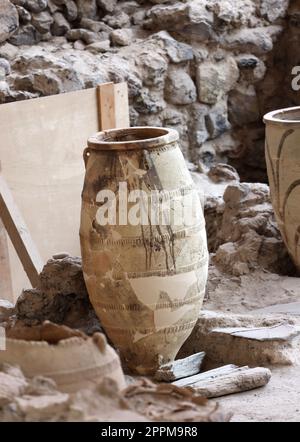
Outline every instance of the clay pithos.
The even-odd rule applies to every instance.
[[[89,337],[78,331],[47,322],[42,325],[34,327],[18,327],[7,330],[6,350],[0,352],[0,364],[4,363],[19,366],[27,377],[43,376],[51,378],[55,381],[60,391],[67,392],[75,392],[80,389],[93,387],[107,377],[115,381],[120,390],[125,387],[125,380],[118,355],[108,344],[104,335],[96,332],[93,337]]]
[[[160,365],[173,361],[180,348],[191,332],[197,320],[204,296],[207,277],[208,258],[205,223],[198,194],[184,160],[178,141],[178,133],[171,129],[148,127],[109,130],[96,134],[89,139],[84,155],[86,166],[86,174],[82,196],[82,206],[80,236],[84,277],[91,301],[109,338],[120,351],[121,358],[128,370],[140,374],[153,374]]]
[[[300,271],[300,212],[299,208],[300,194],[300,153],[299,149],[300,135],[300,107],[294,107],[273,111],[264,116],[264,121],[266,125],[266,156],[267,166],[272,202],[276,218],[284,241],[289,253],[298,269]]]

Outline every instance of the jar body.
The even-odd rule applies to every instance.
[[[267,114],[264,119],[266,124],[266,139],[265,148],[267,167],[271,197],[276,219],[283,239],[288,251],[296,266],[300,271],[300,210],[299,210],[300,198],[300,107],[284,109]]]
[[[119,350],[122,361],[130,371],[141,374],[151,374],[163,363],[173,360],[196,323],[203,300],[207,277],[208,259],[205,226],[200,200],[178,144],[177,140],[158,146],[136,141],[137,148],[103,150],[91,149],[87,160],[85,182],[83,191],[80,235],[84,276],[91,301],[109,338]]]

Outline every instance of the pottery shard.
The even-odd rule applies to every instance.
[[[215,104],[235,86],[239,77],[239,70],[236,61],[232,56],[218,63],[206,62],[199,64],[197,71],[197,81],[199,100],[204,103],[211,104]]]
[[[123,391],[123,397],[126,404],[133,410],[137,410],[148,419],[153,421],[168,422],[224,422],[229,421],[231,417],[231,413],[221,409],[217,403],[209,401],[201,396],[188,389],[178,387],[171,384],[162,384],[156,385],[145,379],[143,379],[128,387]]]
[[[6,0],[0,0],[0,43],[8,39],[12,35],[13,35],[18,28],[19,24],[19,18],[18,13],[16,8],[10,1]]]
[[[121,392],[119,392],[116,384],[113,380],[106,378],[93,389],[82,389],[75,394],[61,393],[52,380],[41,376],[38,376],[28,381],[24,392],[17,393],[4,407],[0,408],[0,422],[28,422],[33,421],[40,422],[51,421],[68,422],[81,421],[106,422],[110,421],[119,422],[156,422],[160,421],[179,422],[228,422],[232,414],[214,401],[208,401],[196,393],[184,388],[163,384],[158,386],[145,379],[140,380]],[[24,380],[23,374],[18,370],[17,378]]]

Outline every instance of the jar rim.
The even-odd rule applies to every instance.
[[[115,129],[111,129],[99,132],[89,137],[87,142],[88,148],[95,150],[128,150],[147,149],[151,149],[172,143],[178,141],[179,135],[175,129],[160,127],[138,126],[136,127],[121,128]]]
[[[295,106],[297,107],[292,107],[279,109],[275,110],[264,115],[263,120],[265,124],[285,125],[295,125],[300,127],[300,106]]]

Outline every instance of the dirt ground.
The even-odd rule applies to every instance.
[[[280,304],[285,304],[281,309],[276,306],[276,310],[287,310],[286,304],[298,302],[298,312],[300,321],[300,278],[285,277],[260,271],[239,277],[225,278],[214,268],[210,268],[210,280],[208,288],[207,298],[204,304],[204,309],[236,313],[249,313],[259,309]],[[231,422],[300,422],[300,367],[295,365],[290,367],[271,367],[272,373],[272,379],[266,387],[248,392],[232,395],[217,399],[221,404],[228,407],[234,414]],[[297,315],[297,308],[292,308],[293,315]]]

